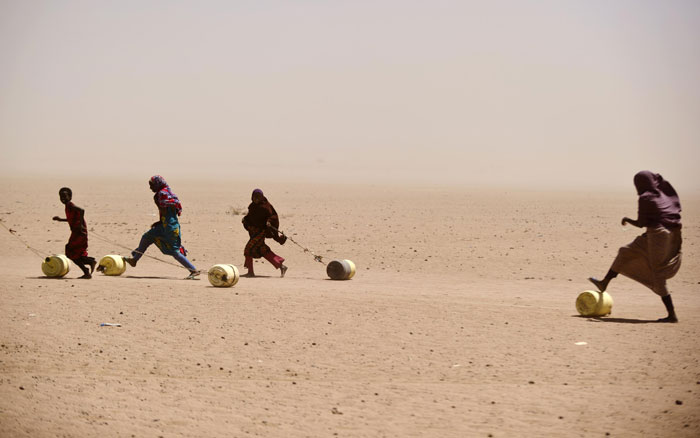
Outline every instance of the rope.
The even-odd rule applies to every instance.
[[[154,256],[149,255],[137,250],[133,250],[129,247],[127,247],[111,240],[95,232],[93,228],[90,231],[91,234],[99,239],[117,246],[124,249],[138,253],[142,255],[166,264],[177,267],[185,269],[189,271],[190,270],[181,265],[158,258]]]
[[[284,236],[293,243],[301,248],[305,253],[307,252],[311,254],[314,258],[314,260],[325,265],[323,261],[323,256],[315,254],[314,252],[295,241],[292,237],[288,236],[283,232],[278,230],[274,227],[270,225],[269,228],[283,235]]]
[[[0,219],[0,224],[4,228],[13,236],[22,243],[25,247],[31,251],[40,258],[40,259],[45,260],[47,256],[46,255],[42,255],[42,251],[39,250],[32,247],[16,234],[17,232],[16,231],[12,229],[7,227],[4,223],[4,221]]]
[[[189,270],[182,265],[171,262],[149,255],[137,250],[133,250],[129,247],[120,244],[98,233],[91,229],[89,233],[99,239],[124,249],[135,252],[152,259],[172,266]],[[0,219],[0,225],[4,228],[14,237],[18,240],[28,249],[40,258],[42,261],[46,259],[45,252],[42,255],[42,251],[32,247],[16,234],[16,231],[6,226],[3,220]],[[325,256],[317,255],[311,250],[305,247],[283,232],[278,230],[274,227],[270,226],[270,228],[284,236],[293,243],[302,249],[304,253],[309,253],[313,256],[314,260],[325,265],[323,258]]]
[[[42,261],[46,259],[47,255],[42,255],[42,251],[32,247],[16,234],[17,233],[14,229],[9,228],[5,225],[3,220],[0,219],[0,225],[4,228],[14,237],[18,240],[28,249],[38,256]],[[90,233],[94,236],[102,240],[112,244],[120,247],[124,249],[131,250],[130,248],[113,241],[97,233],[93,230],[90,230]],[[169,265],[186,269],[184,266],[171,262],[163,260],[153,256],[148,255],[142,252],[134,250],[136,252],[153,259]]]
[[[91,229],[89,233],[99,239],[124,249],[135,252],[152,259],[172,266],[189,270],[182,265],[167,261],[154,256],[149,255],[137,250],[133,250],[129,247],[120,244],[98,233]],[[43,261],[46,257],[41,251],[29,245],[21,238],[17,235],[15,230],[9,228],[5,225],[3,220],[0,219],[0,224],[4,228],[14,237],[18,240],[28,249]],[[278,230],[274,227],[270,226],[271,229],[281,234],[300,248],[306,253],[309,253],[313,256],[314,260],[325,265],[323,258],[325,256],[317,255],[311,250],[305,247],[283,232]]]

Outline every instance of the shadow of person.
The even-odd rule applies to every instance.
[[[590,322],[618,323],[623,324],[638,324],[657,323],[660,321],[656,320],[635,319],[631,318],[618,318],[604,317],[590,316],[574,315],[574,316],[587,319]]]

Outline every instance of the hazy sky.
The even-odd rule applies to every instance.
[[[186,176],[334,181],[396,181],[539,185],[562,187],[631,187],[632,174],[644,168],[660,172],[680,188],[700,190],[700,1],[583,0],[579,1],[234,1],[46,1],[0,0],[0,172],[9,173],[147,177],[157,172],[169,179]]]

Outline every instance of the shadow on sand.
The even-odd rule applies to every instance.
[[[658,323],[661,321],[655,320],[634,319],[630,318],[621,318],[599,317],[595,317],[576,315],[572,315],[575,317],[586,319],[590,322],[620,323],[625,324],[641,324],[654,323]]]
[[[127,278],[128,279],[148,279],[171,280],[184,280],[185,278],[172,277],[154,276],[134,276],[130,275],[118,276],[111,276],[103,275],[102,277]],[[50,281],[63,280],[86,280],[79,277],[67,277],[65,276],[61,277],[57,277],[40,276],[36,277],[27,277],[27,279],[50,280]],[[93,278],[97,277],[93,273]]]
[[[172,277],[154,276],[139,276],[127,275],[125,276],[117,276],[120,277],[130,279],[153,279],[172,280],[181,280],[185,278]]]

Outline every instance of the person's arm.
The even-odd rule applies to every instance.
[[[67,219],[65,218],[61,218],[58,216],[54,216],[52,219],[55,221],[63,222],[67,222]]]
[[[251,223],[251,211],[254,207],[254,204],[251,203],[248,207],[248,210],[246,214],[242,219],[242,223],[244,227],[244,229],[249,231],[252,224]]]
[[[639,228],[642,228],[643,226],[640,222],[639,220],[634,220],[630,218],[626,217],[623,217],[621,223],[623,226],[627,224],[629,224]]]

